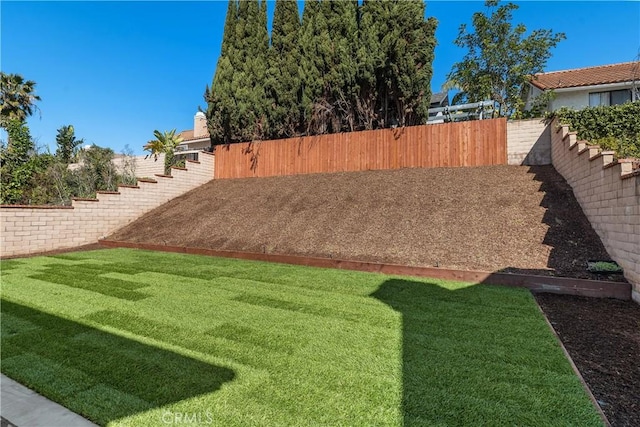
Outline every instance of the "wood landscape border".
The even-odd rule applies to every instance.
[[[627,283],[563,277],[466,270],[459,270],[430,267],[407,266],[401,265],[293,255],[232,251],[180,246],[163,245],[109,240],[99,240],[99,244],[106,247],[117,248],[129,248],[239,259],[271,262],[314,267],[352,270],[397,275],[421,277],[457,281],[527,288],[533,292],[542,292],[582,296],[631,300],[631,285]]]

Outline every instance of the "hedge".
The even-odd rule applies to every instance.
[[[600,146],[604,150],[611,150],[616,151],[618,158],[624,158],[631,157],[640,159],[640,101],[636,101],[614,106],[606,106],[590,107],[580,110],[572,110],[564,107],[552,113],[550,118],[557,117],[562,124],[568,124],[571,130],[577,132],[578,138]]]

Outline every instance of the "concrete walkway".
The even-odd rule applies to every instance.
[[[21,427],[95,427],[95,424],[76,414],[56,403],[49,400],[9,378],[4,375],[0,375],[0,415],[2,419],[1,425]]]

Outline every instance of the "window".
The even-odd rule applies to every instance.
[[[601,106],[618,105],[623,104],[632,100],[631,92],[630,88],[621,90],[603,92],[589,93],[589,106]]]
[[[596,93],[590,93],[589,96],[589,106],[593,107],[596,106],[606,106],[610,105],[610,92],[598,92]]]
[[[616,91],[612,91],[611,94],[611,105],[618,105],[623,104],[632,100],[631,94],[631,90],[618,90]]]

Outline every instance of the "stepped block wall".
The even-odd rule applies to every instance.
[[[5,257],[37,253],[73,247],[97,242],[101,238],[115,231],[149,211],[213,179],[214,169],[214,155],[203,152],[199,162],[188,161],[185,168],[173,168],[171,176],[155,175],[153,179],[140,178],[135,186],[120,185],[117,192],[98,192],[96,199],[74,199],[71,206],[0,206],[0,256]]]
[[[597,146],[591,145],[586,141],[579,141],[575,132],[570,132],[568,126],[558,124],[555,120],[552,124],[552,157],[553,165],[572,187],[573,191],[585,214],[602,241],[608,253],[624,270],[625,277],[633,286],[633,299],[640,304],[640,159],[616,159],[613,151],[604,151]]]

